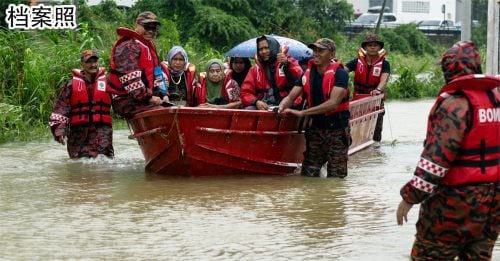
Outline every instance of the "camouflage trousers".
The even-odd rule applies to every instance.
[[[96,157],[100,154],[110,157],[114,157],[114,151],[112,143],[112,126],[103,124],[90,124],[92,125],[78,126],[72,126],[69,133],[67,143],[67,149],[70,158],[92,157]]]
[[[302,166],[301,175],[315,177],[319,177],[321,168],[327,162],[327,176],[343,178],[347,176],[348,149],[351,142],[350,132],[350,128],[333,130],[329,129],[319,129],[314,127],[314,126],[306,130],[305,136],[306,138],[306,150],[304,153],[304,160]]]
[[[422,203],[420,208],[419,219],[416,225],[417,229],[416,237],[411,254],[411,260],[454,260],[455,256],[462,260],[491,260],[493,248],[498,236],[500,221],[500,185],[483,185],[448,187],[441,188],[438,192]]]

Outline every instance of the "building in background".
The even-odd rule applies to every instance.
[[[459,10],[463,10],[461,0],[386,0],[386,12],[393,13],[397,16],[399,21],[402,23],[418,22],[424,20],[450,20],[456,23],[461,20],[461,13]],[[348,3],[352,4],[355,13],[366,13],[368,9],[377,6],[381,6],[384,0],[347,0]]]

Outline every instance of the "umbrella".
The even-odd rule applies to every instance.
[[[312,58],[312,50],[306,45],[299,41],[290,38],[274,35],[270,35],[273,37],[280,43],[281,47],[288,46],[288,54],[297,60],[301,60],[305,58]],[[226,51],[225,56],[230,57],[248,57],[253,58],[256,52],[256,38],[252,38],[241,43],[237,45],[227,52]]]

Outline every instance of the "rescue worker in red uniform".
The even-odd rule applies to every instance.
[[[241,104],[240,97],[240,88],[236,81],[231,78],[231,72],[225,73],[223,62],[218,59],[210,59],[206,65],[205,72],[200,73],[199,78],[201,88],[206,98],[207,102],[199,106],[202,107],[221,108],[232,109],[239,108]]]
[[[461,260],[491,260],[493,248],[498,237],[500,216],[500,105],[500,76],[489,76],[481,75],[480,53],[471,41],[464,41],[455,44],[442,55],[441,64],[446,84],[441,90],[438,98],[430,112],[424,148],[413,177],[400,191],[402,199],[397,210],[397,224],[402,225],[407,219],[407,214],[413,205],[421,203],[419,216],[416,226],[417,231],[411,254],[411,260],[454,260],[456,256]]]
[[[177,105],[194,107],[206,102],[205,97],[202,95],[200,87],[196,79],[196,65],[189,63],[188,56],[185,50],[180,46],[173,46],[169,51],[167,55],[167,61],[162,61],[161,64],[162,69],[165,76],[168,88],[167,92],[168,100]]]
[[[345,178],[347,174],[348,149],[351,142],[349,122],[350,113],[349,107],[348,75],[340,63],[334,60],[336,51],[335,43],[331,39],[322,38],[307,46],[313,50],[313,59],[309,61],[308,68],[287,97],[280,103],[278,112],[291,113],[299,117],[311,116],[312,120],[305,133],[306,145],[301,171],[302,176],[319,177],[322,166],[327,162],[327,177]],[[306,95],[308,109],[300,111],[292,109],[293,101],[302,94]]]
[[[390,63],[385,59],[386,53],[383,43],[376,34],[369,33],[366,37],[358,51],[358,58],[352,60],[346,64],[346,71],[355,73],[354,78],[354,95],[360,94],[381,95],[386,93],[387,82],[390,74]],[[383,125],[383,119],[385,112],[381,112],[378,116],[373,139],[380,142]],[[382,100],[382,108],[385,106]]]
[[[111,158],[115,155],[112,143],[112,118],[110,113],[111,105],[111,99],[110,95],[106,90],[106,77],[104,68],[99,68],[98,55],[96,51],[92,50],[85,50],[81,56],[81,66],[82,70],[72,69],[73,78],[66,83],[63,88],[60,96],[56,103],[49,120],[50,127],[55,140],[63,145],[67,144],[68,153],[70,158],[95,157],[101,154]]]
[[[161,105],[164,100],[159,88],[166,85],[165,81],[157,80],[162,74],[153,39],[156,35],[160,23],[154,13],[147,11],[138,15],[134,26],[134,30],[122,27],[117,29],[117,33],[120,37],[112,49],[110,61],[110,69],[108,79],[109,89],[113,94],[113,108],[118,114],[126,119],[130,119],[137,113],[155,108],[155,106]]]
[[[241,86],[241,91],[240,95],[243,106],[247,109],[269,110],[269,106],[277,106],[281,101],[290,91],[294,85],[295,81],[300,77],[303,72],[297,61],[291,57],[287,55],[287,48],[281,48],[279,42],[272,36],[264,35],[256,39],[257,51],[255,58],[256,64],[252,66]],[[296,103],[300,104],[300,100]]]

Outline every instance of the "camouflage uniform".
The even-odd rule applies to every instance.
[[[116,113],[127,119],[131,119],[135,114],[153,109],[159,107],[154,105],[149,104],[149,101],[153,95],[160,96],[159,91],[156,87],[154,90],[145,87],[143,88],[139,88],[123,95],[116,95],[113,99],[113,108]],[[130,39],[121,43],[116,49],[114,59],[117,67],[116,70],[125,74],[126,73],[140,70],[138,63],[139,55],[141,50],[136,42],[132,39]],[[145,81],[145,76],[140,80]],[[149,83],[145,82],[146,87]],[[155,60],[155,64],[159,63]]]
[[[312,127],[306,130],[306,150],[304,153],[304,160],[302,166],[301,174],[305,176],[319,177],[321,168],[327,161],[327,176],[343,178],[347,176],[347,164],[348,160],[347,156],[351,138],[350,137],[350,129],[348,126],[344,129],[323,129],[312,126]]]
[[[70,158],[91,157],[95,157],[100,154],[110,157],[114,157],[114,151],[112,143],[112,127],[113,126],[101,123],[96,123],[74,126],[70,126],[69,121],[71,111],[70,98],[72,94],[72,81],[70,80],[64,85],[61,95],[56,103],[51,117],[49,123],[53,135],[55,139],[60,136],[64,136],[68,137],[67,142],[67,148]],[[91,83],[86,81],[86,86],[89,91],[93,88]],[[60,115],[56,117],[55,115]]]
[[[456,256],[463,260],[490,260],[498,234],[500,221],[500,187],[499,183],[491,183],[450,186],[440,185],[440,181],[444,178],[446,174],[441,176],[431,172],[419,164],[414,173],[414,178],[403,187],[400,192],[406,203],[415,204],[421,203],[416,236],[411,255],[411,260],[453,260]],[[461,143],[470,125],[472,114],[469,110],[469,104],[466,98],[459,93],[445,98],[442,102],[431,114],[429,118],[429,129],[424,144],[424,149],[421,155],[421,162],[430,162],[447,169],[453,165],[453,161],[461,149]],[[481,69],[478,65],[478,52],[470,52],[471,46],[467,43],[459,43],[445,53],[442,64],[445,80],[448,82],[460,75],[476,73],[480,73]],[[430,188],[435,188],[429,192],[417,184],[416,180]]]

